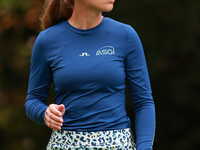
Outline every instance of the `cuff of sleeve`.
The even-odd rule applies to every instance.
[[[40,124],[45,125],[44,119],[46,110],[48,107],[49,106],[45,106],[41,111],[41,116],[39,122]]]

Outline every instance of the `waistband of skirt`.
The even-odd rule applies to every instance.
[[[53,132],[56,132],[60,134],[83,134],[81,135],[88,134],[104,134],[108,133],[110,134],[123,133],[121,134],[128,132],[129,132],[133,135],[132,129],[130,128],[125,128],[121,129],[115,129],[111,130],[97,131],[75,131],[60,129],[62,130],[53,130]]]

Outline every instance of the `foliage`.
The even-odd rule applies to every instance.
[[[116,2],[115,8],[112,12],[103,14],[117,20],[131,25],[136,29],[143,43],[147,61],[156,106],[157,122],[154,150],[165,149],[175,150],[179,149],[186,150],[196,150],[200,145],[200,123],[199,119],[200,115],[200,67],[200,27],[200,0],[179,0],[175,1],[169,0],[149,0],[131,1],[125,0]],[[20,150],[35,150],[44,149],[51,134],[51,130],[44,126],[38,125],[26,117],[24,109],[29,73],[30,57],[34,41],[41,29],[40,24],[38,19],[42,9],[43,0],[1,0],[0,3],[0,117],[0,149],[5,150],[11,149]],[[132,105],[127,105],[127,111],[129,116],[134,120]],[[127,103],[131,103],[129,91],[127,89]],[[50,97],[50,101],[53,101],[53,93],[51,88]]]

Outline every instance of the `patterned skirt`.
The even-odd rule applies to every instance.
[[[133,138],[131,129],[129,128],[125,128],[127,129],[112,130],[106,131],[86,132],[67,131],[65,130],[53,130],[52,133],[50,140],[47,146],[47,150],[136,150],[135,145]]]

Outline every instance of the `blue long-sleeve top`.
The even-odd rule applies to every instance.
[[[25,106],[27,116],[39,124],[44,124],[44,117],[47,107],[47,99],[51,82],[54,86],[55,96],[55,104],[65,104],[65,113],[63,117],[64,121],[62,128],[63,130],[84,131],[96,131],[120,129],[124,128],[128,128],[132,125],[127,115],[125,107],[125,97],[126,79],[128,81],[135,113],[135,125],[137,150],[147,150],[151,149],[154,136],[155,124],[155,111],[146,63],[142,45],[140,40],[134,29],[130,26],[116,21],[109,18],[104,17],[102,22],[97,26],[93,28],[85,30],[78,29],[70,25],[66,20],[41,32],[37,38],[32,53],[30,75],[28,90]]]

